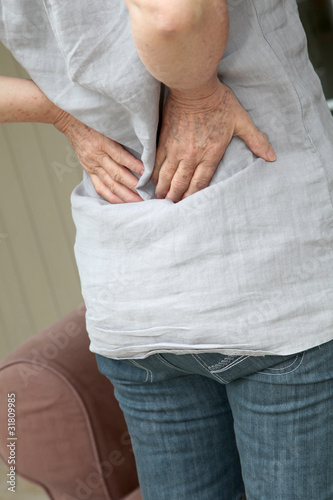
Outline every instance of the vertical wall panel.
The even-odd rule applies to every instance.
[[[67,139],[51,125],[35,124],[0,124],[0,359],[24,340],[82,303],[78,276],[74,258],[73,248],[75,233],[70,210],[70,194],[73,188],[82,179],[82,169],[68,143]],[[4,47],[0,45],[0,74],[21,77],[27,76],[24,71]],[[66,165],[66,172],[59,175],[59,165]]]

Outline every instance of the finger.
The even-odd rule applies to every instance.
[[[157,183],[155,193],[157,199],[165,198],[170,188],[171,182],[174,175],[177,169],[178,164],[173,161],[168,160],[168,157],[164,162],[160,169]]]
[[[90,177],[93,185],[97,194],[107,201],[112,204],[116,204],[123,203],[125,202],[115,194],[111,192],[107,186],[95,175],[91,175]]]
[[[123,184],[116,181],[114,177],[112,177],[106,172],[101,169],[98,176],[99,179],[106,188],[112,193],[118,196],[122,201],[127,203],[130,202],[135,202],[144,201],[138,193],[134,192]]]
[[[183,195],[188,188],[192,180],[195,171],[198,164],[192,160],[181,160],[179,165],[172,179],[169,191],[167,193],[166,198],[176,202],[180,201]]]
[[[209,162],[203,162],[198,165],[194,173],[189,186],[185,193],[183,194],[182,199],[183,199],[209,186],[211,180],[215,172],[218,165],[219,161],[213,163]]]
[[[153,171],[151,177],[151,179],[155,186],[157,186],[160,171],[164,162],[165,162],[166,158],[166,152],[164,148],[158,148],[156,153],[156,157]]]
[[[105,150],[108,155],[118,164],[124,166],[140,175],[144,174],[144,167],[142,162],[136,158],[118,143],[109,139],[105,146]]]
[[[235,130],[235,135],[239,136],[247,145],[252,152],[257,156],[269,162],[273,162],[277,159],[276,155],[266,135],[259,130],[253,123],[250,117],[248,116],[249,119],[245,121],[244,126],[239,128],[239,131]]]
[[[100,177],[104,181],[106,174],[117,183],[122,184],[135,193],[136,193],[136,187],[138,183],[138,178],[131,172],[125,167],[116,163],[115,161],[108,156],[104,156],[101,160],[101,166],[93,172]]]

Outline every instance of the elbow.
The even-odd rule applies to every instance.
[[[191,0],[126,0],[132,18],[133,10],[156,32],[161,36],[168,37],[177,35],[188,32],[195,27],[202,17],[204,8],[204,1],[198,0],[195,1]]]
[[[203,9],[200,1],[186,0],[170,0],[167,2],[155,2],[160,4],[155,16],[155,26],[159,33],[165,36],[176,35],[189,32],[191,30],[198,24],[202,16]]]

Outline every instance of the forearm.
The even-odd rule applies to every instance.
[[[125,0],[131,17],[131,26],[133,38],[141,60],[153,76],[168,86],[173,91],[196,97],[206,96],[216,85],[216,70],[225,50],[228,38],[229,26],[227,4],[226,0]]]
[[[143,163],[134,157],[119,144],[81,122],[69,113],[61,109],[51,102],[32,80],[0,76],[0,123],[11,122],[37,122],[53,124],[59,131],[65,134],[77,155],[82,166],[90,177],[97,193],[111,203],[141,202],[142,198],[136,193],[137,177],[130,170],[139,175],[143,173]]]
[[[32,80],[0,76],[0,122],[38,122],[54,124],[60,117],[63,112],[48,99]]]

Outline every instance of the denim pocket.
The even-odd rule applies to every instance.
[[[139,361],[145,362],[145,360],[122,359],[122,360],[107,358],[96,353],[97,364],[100,372],[108,378],[114,386],[117,382],[125,384],[139,384],[148,382],[148,383],[152,382],[153,376],[151,370],[141,365]]]
[[[205,353],[201,354],[192,354],[192,356],[209,375],[214,378],[223,383],[227,383],[229,378],[225,373],[233,371],[231,372],[237,371],[238,366],[249,358],[249,356],[241,355],[226,355],[214,353]]]
[[[214,363],[210,365],[206,365],[211,374],[212,373],[220,373],[227,370],[248,358],[248,356],[234,355],[224,355],[221,359]]]
[[[286,375],[298,369],[302,363],[304,356],[304,352],[303,352],[287,357],[283,356],[281,361],[281,356],[269,356],[269,358],[276,358],[276,363],[264,369],[257,372],[257,374],[264,375],[272,375],[279,376]]]
[[[251,376],[266,376],[270,375],[277,376],[281,376],[286,375],[296,370],[301,364],[303,359],[304,353],[299,353],[286,356],[273,355],[263,356],[228,355],[208,354],[204,354],[192,355],[205,371],[208,376],[217,380],[222,383],[227,384],[240,378]]]

